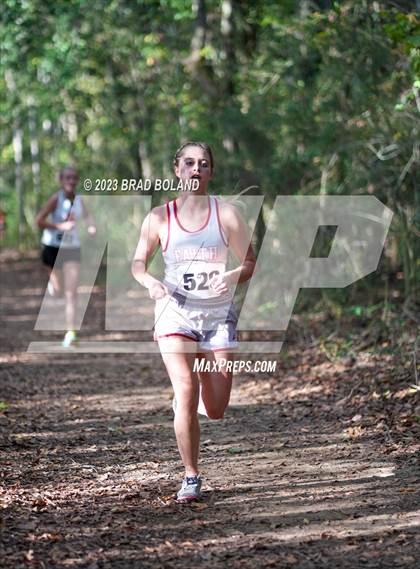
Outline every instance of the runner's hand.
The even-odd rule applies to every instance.
[[[148,288],[150,298],[154,300],[158,300],[169,294],[169,292],[166,286],[162,283],[158,281],[156,281],[149,287]]]
[[[96,226],[94,225],[89,225],[87,229],[89,235],[94,236],[96,235]]]
[[[220,295],[229,291],[229,287],[231,283],[230,280],[230,276],[227,272],[222,274],[214,275],[209,282],[210,288]]]
[[[63,221],[65,222],[58,223],[56,226],[58,230],[63,231],[68,231],[72,230],[75,226],[75,222],[73,221]]]

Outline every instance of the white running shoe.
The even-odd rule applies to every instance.
[[[47,286],[47,290],[49,294],[51,297],[55,297],[56,295],[54,287],[51,281],[52,280],[49,280]]]
[[[66,333],[64,338],[62,342],[62,347],[67,348],[68,348],[75,345],[78,341],[76,333],[74,330],[71,330]]]
[[[199,474],[194,476],[187,476],[183,479],[181,489],[177,493],[177,501],[182,503],[183,502],[190,502],[196,500],[198,500],[201,496],[202,477]]]

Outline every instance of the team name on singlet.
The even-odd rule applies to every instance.
[[[217,254],[218,248],[215,246],[211,246],[209,247],[190,247],[174,248],[174,254],[176,262],[191,261],[195,260],[202,261],[213,261],[217,259]]]

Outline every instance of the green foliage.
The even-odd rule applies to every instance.
[[[256,183],[270,205],[278,194],[374,194],[395,212],[387,247],[385,271],[403,273],[406,297],[412,294],[419,271],[415,241],[419,231],[418,182],[414,173],[419,160],[420,58],[419,21],[412,2],[413,11],[395,8],[394,3],[357,1],[307,3],[264,1],[234,3],[233,27],[229,37],[222,31],[220,2],[207,0],[205,32],[194,61],[192,47],[198,17],[189,0],[104,0],[100,2],[21,0],[5,0],[2,5],[0,83],[1,144],[0,207],[7,211],[7,243],[17,244],[18,203],[15,189],[16,173],[13,136],[19,126],[23,133],[22,173],[24,194],[22,246],[33,246],[39,238],[33,224],[37,208],[57,187],[57,169],[70,161],[79,167],[82,178],[170,177],[172,155],[183,139],[202,139],[213,145],[216,161],[213,189],[230,194]],[[35,134],[40,150],[40,196],[35,190],[29,121],[32,112],[35,122]]]

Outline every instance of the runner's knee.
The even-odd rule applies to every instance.
[[[65,296],[67,300],[75,300],[77,296],[77,291],[73,290],[66,290],[65,292]]]
[[[175,393],[176,394],[177,406],[182,407],[186,407],[193,411],[195,410],[199,396],[199,391],[198,386],[195,386],[190,376],[178,376],[175,380],[176,384]]]

